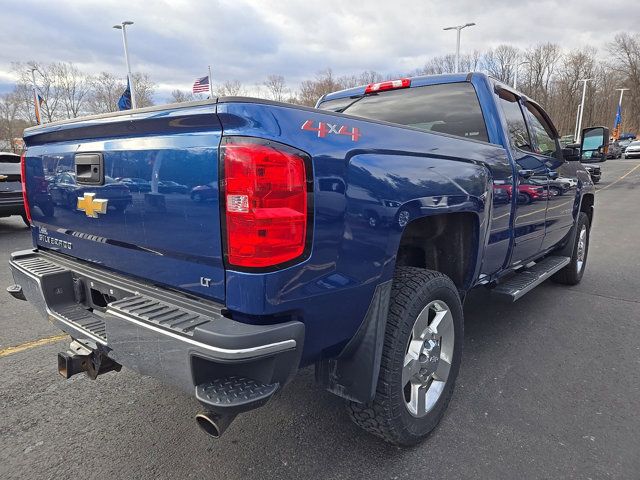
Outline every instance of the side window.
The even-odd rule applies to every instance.
[[[534,148],[535,152],[547,156],[556,156],[560,153],[557,150],[556,135],[554,131],[538,108],[531,104],[527,103],[526,105],[528,112],[528,119],[532,134],[534,138],[535,144]]]
[[[508,132],[512,146],[522,150],[533,151],[524,116],[519,104],[517,96],[505,90],[498,91],[499,101],[503,111],[507,125]]]

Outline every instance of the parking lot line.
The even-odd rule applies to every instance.
[[[625,178],[632,173],[637,169],[640,167],[640,163],[633,168],[629,171],[610,184],[598,189],[598,192],[606,189],[614,185]]]
[[[0,358],[37,347],[57,342],[68,338],[68,335],[64,334],[61,334],[27,342],[19,345],[13,346],[8,347],[0,350]]]

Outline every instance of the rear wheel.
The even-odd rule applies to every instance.
[[[562,195],[562,191],[559,187],[551,186],[553,187],[549,187],[549,192],[551,196],[557,196]]]
[[[376,395],[373,401],[366,404],[348,402],[347,409],[353,421],[367,431],[395,445],[414,445],[423,439],[437,426],[447,407],[452,395],[461,360],[463,336],[463,316],[460,298],[456,287],[450,279],[441,273],[413,267],[398,267],[395,274],[388,316]]]
[[[520,204],[527,205],[531,203],[532,203],[532,199],[530,195],[526,193],[518,193],[518,203]]]
[[[576,224],[576,235],[574,240],[570,263],[552,277],[552,280],[558,283],[569,285],[577,285],[581,280],[585,270],[589,245],[590,223],[588,215],[583,212],[579,212]]]

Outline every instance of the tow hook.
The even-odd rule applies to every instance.
[[[26,297],[25,296],[22,288],[20,285],[14,284],[15,285],[11,285],[6,288],[7,293],[8,293],[16,299],[26,301]]]
[[[78,342],[75,341],[71,343],[70,348],[67,352],[60,352],[58,355],[58,373],[62,376],[67,379],[78,373],[85,372],[88,377],[94,380],[100,375],[112,371],[121,371],[121,365],[108,358],[101,350],[93,350]]]

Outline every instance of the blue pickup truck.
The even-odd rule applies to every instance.
[[[27,150],[22,159],[25,199],[35,248],[13,253],[10,262],[15,284],[6,289],[16,298],[27,299],[48,319],[72,337],[69,349],[58,355],[58,371],[66,378],[83,371],[91,378],[125,367],[180,387],[196,397],[204,408],[195,418],[202,430],[218,438],[239,413],[261,407],[301,369],[314,364],[317,381],[346,400],[348,412],[356,424],[396,445],[412,445],[424,438],[438,423],[450,401],[461,362],[463,342],[463,302],[471,288],[482,288],[497,299],[514,301],[549,277],[561,284],[578,284],[584,272],[594,211],[594,185],[579,160],[583,151],[606,151],[609,135],[605,127],[584,129],[581,148],[560,148],[558,131],[540,105],[502,83],[478,73],[407,78],[326,94],[314,109],[250,98],[231,97],[82,118],[26,129]],[[46,205],[36,196],[44,182],[54,194],[65,180],[64,198]],[[182,184],[193,194],[159,191],[161,181]],[[129,189],[121,178],[144,179],[149,189]],[[565,178],[562,196],[549,186]]]

